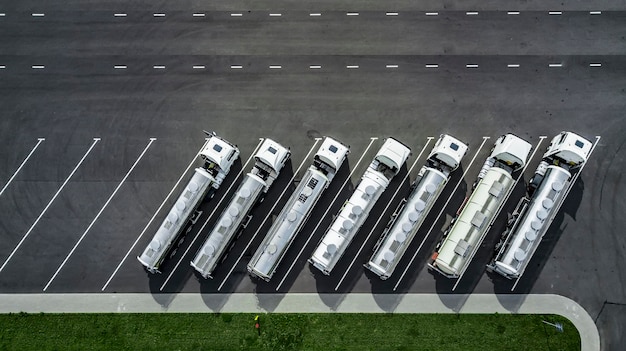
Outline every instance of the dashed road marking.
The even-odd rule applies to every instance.
[[[470,11],[466,12],[466,15],[470,16],[474,16],[479,14],[479,12],[473,11]]]
[[[205,69],[205,66],[203,65],[195,65],[191,67],[194,69]]]
[[[127,69],[127,66],[125,65],[116,65],[115,64],[114,69]]]
[[[360,67],[357,65],[347,65],[346,68],[349,69],[357,69]]]
[[[479,67],[478,64],[466,64],[466,68],[477,68]]]
[[[354,172],[358,167],[361,162],[374,142],[379,139],[376,137],[372,137],[367,147],[353,168],[348,176],[342,184],[335,196],[331,201],[330,204],[321,217],[325,219],[332,206],[335,202],[340,194],[343,190],[345,186],[351,178]],[[311,233],[295,258],[274,291],[278,291],[288,276],[312,238],[318,229],[322,221],[320,220]]]
[[[32,13],[31,16],[34,17],[44,17],[45,15],[45,13]]]
[[[550,63],[548,66],[552,68],[555,68],[562,67],[562,63]]]
[[[396,68],[400,67],[396,64],[390,64],[386,65],[386,68]]]
[[[180,183],[189,170],[195,163],[198,157],[208,142],[209,138],[205,138],[205,141],[202,147],[194,156],[191,161],[188,165],[172,188],[159,207],[155,212],[135,241],[122,259],[101,289],[103,292],[108,286],[121,267],[135,247],[147,230],[156,217]]]
[[[518,11],[508,11],[507,14],[510,15],[518,15],[521,13]]]
[[[437,12],[426,12],[425,15],[428,16],[438,16],[439,13]]]
[[[4,17],[7,15],[4,13],[0,13],[0,17]]]
[[[38,142],[36,144],[31,150],[27,156],[20,165],[5,185],[0,191],[0,197],[2,194],[11,183],[32,155],[39,146],[45,139],[46,138],[38,138]],[[3,68],[3,66],[0,66],[1,67]]]
[[[592,15],[601,15],[602,13],[602,11],[590,11],[589,14]]]
[[[231,197],[226,196],[235,185],[238,184],[238,180],[243,173],[247,168],[247,166],[265,139],[263,138],[259,138],[259,142],[251,154],[235,177],[233,181],[227,189],[224,194],[225,194],[218,202],[214,207],[213,205],[213,210],[206,219],[185,251],[164,282],[161,286],[159,290],[162,291],[186,256],[189,251],[193,245],[205,228],[223,201]]]
[[[4,69],[7,67],[4,65],[0,65],[0,69]]]
[[[359,16],[359,13],[357,12],[349,12],[345,14],[348,16]]]
[[[320,65],[310,65],[309,68],[312,69],[320,69],[323,67]]]
[[[521,66],[518,64],[507,64],[507,67],[510,68],[518,68]]]
[[[194,13],[193,12],[192,17],[205,17],[205,13]]]
[[[43,69],[46,67],[43,65],[32,65],[31,68],[34,69]]]
[[[112,16],[117,17],[127,17],[127,14],[125,13],[116,13]]]
[[[35,227],[58,196],[72,177],[89,154],[95,146],[101,139],[99,138],[93,138],[93,142],[87,151],[76,165],[57,191],[31,226],[16,246],[0,268],[0,272],[2,272],[8,263],[17,251],[32,232]]]
[[[562,15],[562,12],[560,11],[549,11],[549,13],[548,11],[549,15]]]
[[[339,281],[336,286],[334,290],[337,291],[340,286],[347,275],[351,269],[354,263],[361,253],[364,247],[369,240],[374,231],[378,226],[382,218],[386,217],[385,214],[392,202],[396,197],[402,186],[407,179],[428,146],[435,137],[428,137],[427,141],[407,172],[407,173],[402,180],[396,190],[383,210],[381,215],[372,227],[364,241],[347,268]]]
[[[310,13],[309,16],[312,17],[318,17],[322,15],[321,13]]]
[[[603,65],[600,63],[590,63],[589,66],[592,67],[600,67]]]
[[[153,13],[153,17],[164,17],[167,15],[164,13]]]
[[[426,64],[425,67],[428,68],[438,68],[438,64]]]
[[[296,170],[284,189],[279,196],[274,204],[271,208],[268,213],[259,226],[238,258],[231,268],[226,276],[219,286],[217,290],[220,291],[228,279],[243,257],[247,252],[250,246],[263,227],[267,221],[272,215],[272,213],[287,191],[290,187],[296,177],[301,169],[309,158],[315,147],[322,138],[315,138],[315,141],[297,169]]]
[[[415,251],[411,259],[405,268],[394,287],[392,291],[396,291],[402,280],[413,263],[417,255],[429,236],[441,216],[444,212],[449,203],[453,197],[456,191],[464,179],[471,166],[474,162],[480,151],[486,142],[490,137],[484,136],[481,144],[475,153],[473,157],[469,163],[465,168],[463,173],[459,180],[453,189],[450,195],[447,200],[441,208],[439,213],[433,222],[430,228],[424,237],[422,241],[418,247]]]
[[[164,69],[167,67],[164,65],[154,65],[153,68],[156,69]]]
[[[233,69],[241,69],[244,67],[240,65],[231,65],[230,68]]]
[[[230,16],[233,17],[241,17],[243,16],[242,13],[231,13]]]
[[[283,15],[280,13],[270,13],[269,16],[272,17],[280,17]]]
[[[386,12],[386,16],[397,16],[399,15],[398,12]]]
[[[143,157],[156,138],[150,138],[149,142],[123,178],[110,196],[86,229],[68,254],[59,266],[53,275],[43,289],[45,292],[67,262],[90,230],[94,224],[109,204],[115,195],[117,193],[128,177]]]
[[[280,65],[271,65],[270,64],[269,69],[280,69],[283,67]]]

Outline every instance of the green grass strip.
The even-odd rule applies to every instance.
[[[504,314],[482,315],[452,314],[259,314],[260,333],[255,327],[255,314],[168,314],[32,314],[20,313],[0,315],[0,350],[116,350],[253,350],[257,351],[296,350],[464,350],[580,350],[580,338],[577,330],[566,318],[553,315],[512,315]],[[554,327],[544,324],[543,320],[562,323],[565,332],[558,332]]]

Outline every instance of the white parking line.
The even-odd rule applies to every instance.
[[[197,239],[203,231],[208,223],[215,213],[223,201],[231,197],[226,196],[230,191],[235,184],[239,184],[238,181],[239,178],[247,168],[247,166],[254,156],[264,140],[264,138],[259,138],[259,142],[241,169],[235,177],[235,178],[224,194],[225,194],[218,202],[214,207],[212,212],[209,215],[194,237],[191,242],[161,286],[159,291],[162,291],[186,256],[189,251]]]
[[[466,15],[470,16],[474,16],[479,14],[479,12],[473,11],[470,11],[466,12]]]
[[[530,156],[528,160],[520,172],[519,175],[505,195],[502,201],[495,211],[496,214],[500,214],[502,209],[508,201],[519,180],[523,178],[525,170],[526,170],[534,156],[539,149],[539,147],[543,141],[543,140],[547,138],[546,136],[540,136],[538,142]],[[472,261],[478,250],[476,250],[470,255],[465,268],[459,276],[456,281],[452,289],[453,292],[456,289]],[[498,216],[497,215],[492,218],[487,227],[487,231],[483,236],[483,241],[486,235],[496,220]]]
[[[242,13],[231,13],[230,16],[233,17],[242,17]]]
[[[43,65],[32,65],[31,68],[34,69],[43,69],[46,67]]]
[[[357,65],[349,65],[345,67],[348,69],[357,69],[360,67]]]
[[[270,13],[269,16],[272,17],[280,17],[283,15],[280,13]]]
[[[386,65],[386,68],[398,68],[398,65],[393,64],[390,64]]]
[[[126,174],[108,199],[89,225],[66,257],[62,262],[48,282],[43,289],[44,293],[45,292],[69,259],[85,237],[94,224],[119,190],[124,183],[127,178],[137,165],[153,142],[157,139],[155,138],[150,138],[150,140],[137,159]]]
[[[163,65],[154,65],[153,68],[156,69],[164,69],[167,68]]]
[[[153,17],[164,17],[167,15],[164,13],[155,13],[154,12]]]
[[[14,179],[38,147],[45,139],[46,138],[38,138],[38,142],[36,144],[31,150],[27,156],[23,161],[18,168],[10,178],[3,188],[0,191],[0,197],[6,189]]]
[[[241,69],[244,67],[240,65],[231,65],[230,68],[233,69]]]
[[[518,68],[521,66],[518,64],[507,64],[507,67],[510,68]]]
[[[311,153],[322,138],[315,138],[315,142],[312,146],[299,166],[287,184],[285,188],[281,193],[272,207],[257,229],[240,255],[229,271],[224,279],[219,286],[217,290],[220,291],[244,255],[247,251],[254,240],[266,222],[272,215],[272,213],[298,174],[300,170],[308,159]]]
[[[114,69],[125,69],[128,67],[125,65],[116,65],[115,64]]]
[[[312,69],[320,69],[323,67],[320,65],[310,65],[309,68]]]
[[[3,264],[0,268],[0,273],[5,268],[8,263],[26,239],[32,232],[35,227],[44,215],[53,202],[64,188],[76,171],[98,142],[101,138],[94,138],[93,142],[87,151],[80,160],[69,175],[65,180],[57,191],[31,226],[16,246]]]
[[[335,196],[331,201],[329,206],[320,218],[325,218],[332,207],[332,206],[345,186],[350,180],[354,172],[372,145],[379,138],[375,137],[372,137],[367,147],[359,159],[342,185],[337,192]],[[296,257],[292,262],[289,268],[278,285],[276,289],[278,291],[286,279],[301,255],[309,243],[314,234],[318,229],[322,221],[320,220],[313,230],[300,250]]]
[[[425,67],[428,68],[438,68],[438,64],[426,64]]]
[[[589,66],[592,67],[600,67],[603,65],[600,63],[590,63]]]
[[[562,67],[562,63],[551,63],[550,62],[549,67],[554,68],[558,67]]]
[[[192,68],[195,69],[205,69],[205,66],[203,65],[193,65]]]
[[[560,11],[549,11],[549,15],[562,15],[562,12]]]
[[[31,16],[34,17],[44,17],[45,15],[45,13],[32,13]]]
[[[395,198],[405,182],[414,168],[429,144],[434,138],[432,137],[428,137],[427,142],[422,149],[407,172],[405,176],[385,207],[381,215],[373,226],[372,226],[370,231],[352,260],[339,281],[334,290],[337,291],[340,286],[345,278],[352,267],[354,263],[361,253],[364,247],[370,238],[374,231],[378,226],[381,220],[385,215],[391,203]]]
[[[464,179],[471,166],[475,160],[485,143],[490,137],[483,137],[483,141],[479,147],[476,151],[473,157],[469,163],[466,167],[462,175],[457,183],[453,189],[449,197],[445,203],[442,207],[439,213],[418,247],[415,251],[411,259],[407,265],[406,265],[404,270],[394,287],[392,291],[396,291],[397,288],[413,263],[417,255],[427,239],[434,228],[437,222],[441,216],[444,212],[447,206],[453,197],[457,189]]]
[[[280,65],[271,65],[270,64],[269,69],[280,69],[283,67]]]
[[[386,16],[398,16],[398,12],[386,12]]]
[[[115,12],[114,17],[127,17],[127,14],[125,13],[116,13]]]
[[[478,64],[466,64],[466,68],[478,68]]]
[[[4,65],[0,65],[0,69],[4,69],[7,67]]]
[[[428,16],[438,16],[438,12],[426,12],[425,15]]]
[[[209,139],[205,137],[205,142],[198,152],[194,156],[193,158],[172,188],[161,204],[155,212],[135,241],[125,255],[101,289],[101,292],[105,290],[128,257],[147,230],[156,217],[175,190],[183,178],[196,161],[200,153],[206,145]]]
[[[601,15],[602,13],[602,11],[590,11],[589,14],[592,15]]]
[[[507,14],[510,15],[518,15],[521,13],[518,11],[508,11]]]
[[[0,17],[4,17],[7,15],[4,13],[0,13]]]
[[[193,13],[192,16],[195,17],[205,17],[205,14],[203,13]]]
[[[318,17],[322,15],[321,13],[310,13],[309,16],[312,17]]]
[[[357,16],[360,14],[357,12],[349,12],[345,14],[348,16]]]

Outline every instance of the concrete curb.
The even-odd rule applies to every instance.
[[[592,318],[578,303],[566,297],[551,294],[527,295],[505,295],[483,294],[460,295],[456,294],[380,294],[374,295],[365,293],[337,294],[297,293],[281,294],[193,294],[189,293],[173,294],[114,294],[0,294],[0,313],[19,312],[37,313],[41,312],[50,313],[210,313],[218,312],[261,313],[268,312],[291,313],[477,313],[557,314],[569,319],[578,329],[581,339],[581,350],[586,351],[600,351],[600,340],[598,330]]]

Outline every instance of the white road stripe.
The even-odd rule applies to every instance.
[[[242,13],[231,13],[230,16],[233,17],[242,17]]]
[[[7,15],[4,13],[0,13],[0,17],[4,17]]]
[[[508,11],[507,14],[510,15],[518,15],[521,13],[518,11]]]
[[[325,218],[335,202],[341,192],[351,178],[355,170],[356,170],[373,143],[379,139],[376,137],[372,137],[369,144],[351,171],[349,175],[344,182],[337,192],[335,196],[331,201],[329,206],[320,218]],[[275,291],[278,291],[284,282],[295,265],[317,230],[318,230],[320,225],[323,222],[320,220],[309,236],[297,255],[295,259],[292,262],[289,268],[278,285]]]
[[[426,12],[425,15],[428,16],[438,16],[438,12]]]
[[[32,13],[32,15],[30,16],[35,17],[43,17],[46,15],[43,13]]]
[[[94,224],[109,204],[115,195],[119,190],[126,180],[142,158],[156,138],[150,138],[150,140],[137,159],[123,178],[108,199],[89,225],[66,257],[57,269],[53,275],[43,289],[44,293],[53,281],[80,244]]]
[[[518,68],[521,66],[518,64],[508,64],[507,67],[510,68]]]
[[[562,15],[562,12],[560,11],[549,11],[549,15]]]
[[[110,283],[123,264],[135,247],[147,230],[156,217],[180,183],[183,178],[194,164],[203,149],[206,145],[209,139],[205,137],[205,142],[200,150],[196,153],[191,161],[172,188],[159,207],[155,212],[135,241],[132,245],[102,288],[101,291],[104,291]]]
[[[482,242],[491,228],[503,208],[508,201],[513,191],[517,185],[520,179],[522,179],[526,170],[534,156],[539,149],[539,147],[543,141],[547,136],[540,136],[538,142],[530,156],[528,160],[520,172],[519,175],[508,191],[505,195],[502,201],[495,211],[498,215],[494,216],[489,223],[487,227],[487,231],[483,235],[481,242]],[[457,279],[455,284],[452,289],[453,292],[456,289],[467,270],[478,250],[475,250],[469,257],[462,272]]]
[[[8,263],[26,239],[32,232],[35,227],[41,219],[68,182],[98,142],[101,138],[94,138],[93,142],[87,151],[83,156],[67,178],[65,180],[57,191],[31,226],[16,246],[3,264],[0,268],[0,273],[5,268]]]
[[[0,69],[4,69],[7,67],[4,65],[0,65]]]
[[[18,168],[10,178],[3,188],[0,191],[0,197],[2,194],[14,179],[38,147],[45,139],[46,138],[38,138],[38,142],[36,144],[31,150],[27,156],[23,161]],[[4,66],[0,66],[1,69]]]
[[[414,168],[429,144],[435,137],[428,137],[427,142],[422,149],[407,172],[407,173],[383,210],[381,215],[373,226],[357,252],[354,256],[351,262],[345,271],[335,288],[336,292],[340,286],[345,278],[352,267],[354,263],[361,253],[364,247],[369,240],[374,231],[378,226],[381,220],[385,215],[391,203],[395,198],[405,182]]]
[[[390,65],[386,65],[386,68],[398,68],[398,65],[392,64],[388,64]]]
[[[466,12],[466,15],[470,16],[474,15],[478,15],[479,13],[475,11],[470,11]]]
[[[269,16],[272,17],[280,17],[283,15],[280,13],[270,13]]]
[[[388,12],[387,11],[386,16],[398,16],[398,12]]]
[[[230,68],[233,69],[241,69],[244,67],[240,65],[231,65]]]
[[[167,15],[164,13],[155,13],[154,12],[153,17],[164,17]]]
[[[357,12],[349,12],[345,14],[348,16],[357,16],[360,14]]]
[[[213,208],[213,211],[209,215],[189,245],[160,288],[159,291],[162,291],[184,259],[191,248],[217,210],[220,206],[223,201],[231,198],[227,195],[235,184],[239,184],[238,181],[239,178],[247,168],[247,166],[261,145],[265,138],[259,138],[259,142],[251,154],[238,173],[233,181],[224,194],[225,194]]]
[[[309,16],[314,17],[318,17],[322,15],[321,13],[310,13]]]
[[[270,65],[269,68],[272,69],[280,69],[283,67],[280,65]]]
[[[205,17],[205,14],[203,13],[193,13],[192,16],[195,17]]]
[[[31,68],[34,69],[43,69],[46,67],[43,65],[32,65]]]
[[[348,69],[357,69],[360,67],[357,65],[349,65],[345,67]]]
[[[205,69],[205,66],[203,65],[195,65],[191,67],[194,69]]]
[[[466,68],[478,68],[478,64],[466,64]]]
[[[249,241],[245,248],[231,268],[226,276],[219,286],[217,290],[220,291],[242,258],[246,253],[254,240],[263,227],[266,222],[272,215],[272,213],[287,191],[303,166],[308,159],[311,153],[322,138],[315,138],[315,142],[297,169],[293,174],[287,185],[281,193],[264,219]]]
[[[600,67],[603,65],[600,63],[590,63],[589,66],[592,67]]]
[[[167,68],[163,65],[154,65],[153,68],[156,69],[164,69]]]
[[[127,17],[127,14],[125,13],[116,13],[115,12],[114,17]]]
[[[441,209],[427,233],[418,247],[415,251],[411,259],[407,265],[406,265],[404,270],[394,287],[392,291],[396,291],[397,288],[406,274],[408,270],[412,265],[417,255],[427,239],[434,228],[437,222],[441,216],[444,212],[449,203],[453,197],[460,184],[463,182],[464,178],[487,140],[490,138],[488,137],[483,137],[483,141],[479,147],[476,151],[473,157],[469,163],[466,167],[462,175],[457,183],[453,189],[449,197]]]
[[[551,63],[550,62],[549,67],[562,67],[562,63]]]
[[[426,64],[425,67],[428,68],[438,68],[438,64]]]
[[[602,13],[602,11],[590,11],[589,14],[592,15],[601,15]]]
[[[320,69],[323,67],[320,65],[310,65],[309,68],[312,69]]]
[[[115,64],[114,69],[125,69],[128,67],[125,65],[116,65]]]

